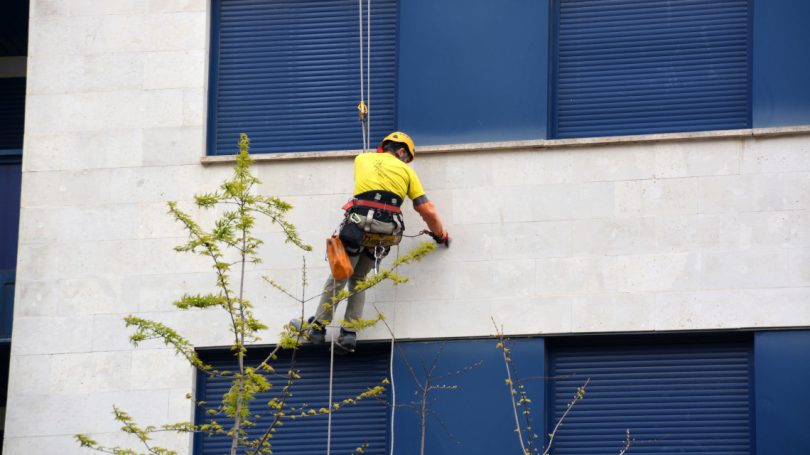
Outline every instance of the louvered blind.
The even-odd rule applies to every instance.
[[[0,342],[7,342],[11,341],[13,321],[13,308],[15,284],[15,270],[0,270],[0,304],[2,305],[0,308]]]
[[[19,233],[19,225],[22,167],[19,161],[19,155],[6,158],[13,162],[3,163],[4,156],[0,155],[0,272],[6,270],[13,274],[17,263],[17,253]]]
[[[750,69],[751,51],[750,0],[558,0],[557,25],[553,134],[559,138],[568,138],[746,128],[750,126]]]
[[[599,455],[617,453],[623,442],[626,429],[630,429],[632,437],[641,442],[630,449],[633,454],[689,453],[694,454],[752,454],[751,402],[752,394],[751,376],[752,368],[750,343],[724,343],[720,344],[645,346],[614,346],[562,348],[552,350],[550,360],[553,380],[551,405],[555,422],[559,419],[577,389],[587,378],[591,379],[585,398],[576,405],[567,417],[553,445],[555,454]]]
[[[212,85],[209,103],[209,154],[235,154],[240,133],[247,132],[252,139],[253,153],[269,153],[300,151],[354,150],[362,148],[362,135],[356,107],[360,99],[360,57],[358,1],[351,0],[214,0],[212,44]],[[395,124],[395,101],[398,9],[396,0],[373,0],[371,4],[371,96],[369,104],[372,142],[376,142],[393,129]]]
[[[0,78],[0,150],[21,150],[23,146],[24,126],[25,98],[26,78]]]
[[[386,451],[389,412],[385,403],[388,399],[387,390],[385,395],[376,399],[363,400],[354,406],[347,406],[333,414],[331,451],[335,454],[349,454],[364,443],[368,444],[366,455],[384,455]],[[335,401],[353,397],[381,383],[388,375],[389,353],[383,345],[378,347],[360,344],[357,354],[347,356],[335,356],[333,391]],[[300,371],[301,379],[294,383],[291,396],[288,400],[290,407],[312,409],[328,408],[329,354],[327,346],[315,347],[306,347],[299,352],[295,368]],[[319,415],[285,422],[270,440],[274,454],[294,455],[326,454],[327,432],[327,416]],[[289,357],[283,357],[271,364],[280,375],[266,377],[274,386],[269,392],[257,395],[250,412],[260,415],[256,426],[248,429],[248,434],[254,438],[259,437],[272,419],[266,403],[274,397],[279,397],[285,382],[284,372],[289,370]],[[205,410],[217,407],[231,383],[221,378],[206,378],[201,376],[198,385],[197,400],[207,401],[205,407],[198,409],[197,423],[211,422],[212,417],[205,414]],[[195,442],[195,455],[221,455],[227,453],[231,442],[226,438],[197,435]],[[236,368],[235,359],[227,352],[222,355],[206,360],[216,368],[232,371]],[[254,364],[268,354],[255,349],[251,353]],[[213,419],[224,425],[226,419],[218,417]]]

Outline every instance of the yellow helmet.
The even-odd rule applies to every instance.
[[[385,146],[386,142],[394,142],[401,143],[406,145],[406,149],[410,156],[412,162],[415,158],[415,146],[413,141],[410,136],[405,133],[397,131],[390,134],[383,139],[380,144],[380,148]]]

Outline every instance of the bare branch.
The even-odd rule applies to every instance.
[[[557,422],[553,430],[549,435],[549,440],[548,445],[542,455],[547,455],[550,451],[555,437],[563,422],[571,410],[578,401],[584,398],[586,389],[590,381],[589,377],[584,384],[577,389],[571,402],[568,403],[566,409]]]
[[[506,342],[502,328],[499,328],[493,316],[491,317],[496,333],[499,342],[497,346],[501,349],[507,376],[506,381],[509,391],[510,401],[512,406],[515,423],[515,428],[523,454],[529,453],[523,438],[523,430],[522,430],[518,414],[517,403],[515,399],[516,393],[511,373],[509,351],[505,343]]]
[[[635,440],[631,438],[630,430],[628,429],[630,428],[626,429],[626,437],[624,445],[619,452],[619,455],[624,455],[632,446],[634,441]]]

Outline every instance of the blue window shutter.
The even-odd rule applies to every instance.
[[[0,272],[7,270],[12,272],[16,269],[19,232],[22,168],[19,155],[6,157],[10,162],[3,162],[4,157],[0,154]]]
[[[621,445],[627,428],[637,441],[650,441],[631,448],[633,454],[685,453],[696,454],[752,454],[752,418],[752,346],[750,341],[739,342],[692,344],[666,344],[638,343],[634,345],[605,345],[597,347],[569,347],[552,349],[551,356],[553,423],[559,419],[579,386],[591,379],[583,400],[576,404],[566,419],[554,442],[554,454],[580,454],[615,453]]]
[[[302,151],[353,150],[362,148],[362,134],[356,107],[360,100],[360,57],[358,4],[355,0],[214,0],[212,22],[212,75],[209,105],[209,155],[235,154],[240,133],[245,132],[251,137],[254,153],[271,153]],[[395,104],[398,12],[397,0],[374,0],[371,6],[371,82],[370,115],[372,143],[378,141],[395,126]],[[366,66],[364,46],[364,71]]]
[[[0,342],[8,342],[11,340],[13,320],[13,309],[15,285],[15,270],[0,270],[0,304],[2,305],[0,308]]]
[[[24,128],[24,122],[26,82],[26,78],[0,78],[0,150],[10,150],[21,151],[23,146]]]
[[[385,403],[389,400],[387,388],[385,393],[377,399],[366,399],[353,406],[346,406],[333,414],[331,450],[333,454],[349,454],[364,443],[368,444],[366,455],[387,455],[387,441],[390,409]],[[360,344],[357,354],[335,357],[333,392],[334,402],[353,397],[380,383],[389,376],[390,344]],[[302,377],[294,383],[288,403],[293,409],[306,405],[308,409],[328,408],[329,354],[327,346],[311,347],[299,349],[296,361],[296,368]],[[326,454],[327,430],[327,416],[319,415],[284,422],[270,440],[273,453],[290,455]],[[279,397],[285,382],[285,373],[290,367],[289,352],[283,352],[279,359],[271,364],[278,374],[266,377],[274,386],[269,392],[258,394],[251,407],[252,412],[261,416],[256,426],[247,430],[252,439],[259,437],[272,418],[266,403],[274,397]],[[228,420],[220,416],[213,418],[205,414],[206,410],[218,407],[231,382],[222,378],[210,378],[200,374],[197,389],[197,400],[206,402],[205,406],[198,408],[196,423],[210,423],[213,419],[224,426]],[[209,437],[198,434],[195,438],[194,455],[220,455],[228,451],[230,440],[222,437]],[[203,355],[204,360],[218,370],[234,371],[237,367],[235,358],[229,350],[213,355]],[[254,365],[265,358],[269,351],[254,347],[249,352],[249,365]]]
[[[632,447],[632,454],[688,453],[693,454],[752,454],[752,345],[749,341],[704,344],[618,345],[563,347],[552,349],[550,359],[552,380],[549,425],[553,425],[560,417],[579,386],[591,379],[584,399],[576,404],[565,420],[553,444],[555,455],[572,454],[582,455],[616,453],[624,440],[626,429],[630,429],[632,437],[639,441],[649,441]]]
[[[567,138],[748,128],[751,124],[750,82],[751,40],[750,0],[706,1],[702,0],[644,1],[614,0],[559,0],[556,5],[556,27],[554,117],[553,132],[557,138]]]

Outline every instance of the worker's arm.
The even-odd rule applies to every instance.
[[[427,199],[427,197],[423,195],[413,200],[414,208],[425,222],[432,233],[437,237],[443,240],[447,238],[447,233],[444,228],[440,218],[433,203]]]

